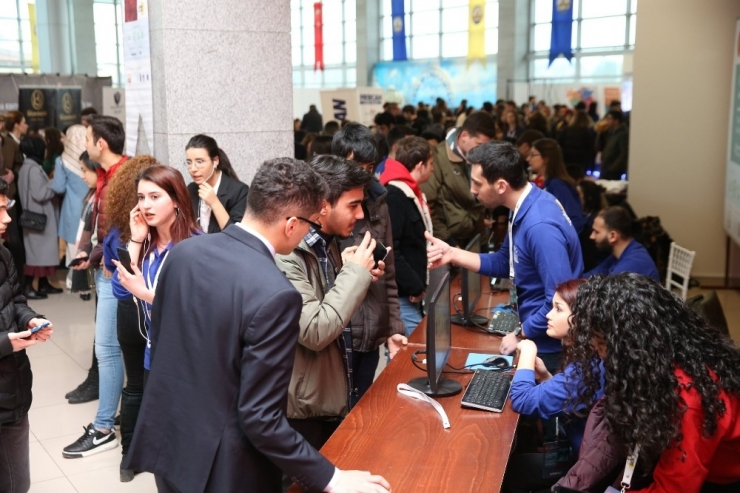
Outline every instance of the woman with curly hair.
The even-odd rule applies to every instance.
[[[120,425],[122,454],[125,459],[133,434],[143,395],[144,359],[146,340],[144,333],[144,316],[132,295],[117,282],[117,269],[113,262],[119,260],[117,248],[125,246],[131,238],[130,221],[130,212],[137,204],[136,181],[139,174],[150,167],[161,164],[153,156],[141,155],[129,160],[112,178],[107,191],[109,232],[104,241],[104,261],[108,270],[112,272],[113,295],[118,299],[117,316],[117,336],[123,357],[127,385],[122,389]],[[131,481],[134,477],[134,472],[120,466],[119,476],[122,482]]]
[[[603,402],[603,418],[610,437],[607,443],[624,455],[637,450],[637,470],[652,472],[652,483],[641,492],[740,492],[740,350],[716,328],[710,326],[673,294],[651,279],[637,274],[623,273],[613,276],[595,276],[581,286],[573,312],[573,326],[569,333],[573,346],[566,356],[566,364],[587,365],[598,354],[604,361],[606,380]],[[582,385],[588,390],[575,399],[574,406],[585,403],[600,385],[597,374],[583,373]],[[585,452],[586,438],[581,453]]]

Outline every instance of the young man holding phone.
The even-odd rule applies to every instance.
[[[30,365],[25,349],[39,342],[44,342],[53,334],[53,325],[35,312],[28,306],[19,281],[17,271],[11,255],[8,249],[0,244],[0,318],[4,321],[0,326],[0,452],[0,491],[15,493],[28,491],[30,486],[29,427],[28,413],[32,399],[31,391],[32,377]],[[8,211],[14,205],[14,201],[8,199],[8,184],[0,178],[0,235],[5,233],[11,221]]]

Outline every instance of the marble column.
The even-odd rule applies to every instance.
[[[154,151],[158,159],[181,170],[189,181],[184,164],[186,142],[195,134],[204,133],[214,137],[227,155],[242,181],[249,183],[258,166],[265,160],[282,156],[294,156],[292,122],[291,20],[289,0],[213,0],[206,2],[199,0],[160,0],[149,3],[153,103]]]
[[[37,0],[36,5],[36,25],[39,53],[40,73],[45,74],[69,74],[73,72],[72,67],[70,40],[69,12],[67,2],[62,2],[51,0]]]
[[[528,80],[528,64],[527,59],[530,31],[530,2],[518,0],[499,0],[498,54],[497,59],[497,99],[514,99],[513,88],[509,83],[514,81],[522,83]],[[516,101],[521,103],[526,101]]]

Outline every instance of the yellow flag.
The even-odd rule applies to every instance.
[[[478,59],[485,66],[486,61],[485,46],[485,0],[469,0],[469,26],[468,39],[469,43],[467,61],[469,67],[473,60]]]
[[[34,73],[38,73],[40,70],[39,51],[38,40],[36,30],[36,19],[35,4],[28,3],[29,19],[31,36],[32,58],[32,69]]]

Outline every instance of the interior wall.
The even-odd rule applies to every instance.
[[[726,238],[723,228],[725,174],[735,25],[740,13],[740,3],[736,0],[713,0],[709,2],[697,2],[693,0],[652,0],[640,3],[637,20],[634,64],[633,109],[631,115],[629,170],[629,201],[639,216],[656,215],[660,217],[665,228],[677,243],[697,252],[693,269],[693,276],[725,276]]]

